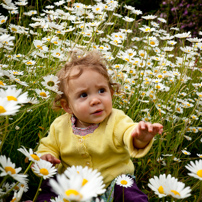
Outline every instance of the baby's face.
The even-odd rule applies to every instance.
[[[74,78],[69,80],[68,93],[68,106],[72,113],[76,116],[79,121],[75,122],[77,127],[86,127],[92,124],[96,124],[101,122],[111,113],[112,109],[112,92],[110,89],[107,79],[101,74],[94,70],[84,70],[82,74],[78,78]],[[72,76],[78,73],[78,69],[74,69],[71,73],[71,77]]]

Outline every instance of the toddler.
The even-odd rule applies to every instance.
[[[37,152],[42,154],[41,158],[50,162],[55,165],[61,163],[61,173],[68,167],[75,165],[87,166],[93,169],[97,169],[103,177],[107,190],[116,177],[122,174],[129,174],[132,179],[134,172],[134,166],[131,158],[140,158],[147,154],[152,145],[153,138],[157,133],[162,134],[163,130],[163,126],[157,122],[153,124],[141,121],[139,123],[135,123],[126,115],[120,110],[112,108],[112,99],[114,92],[118,90],[118,84],[111,82],[104,60],[98,52],[88,52],[85,56],[81,57],[72,56],[72,60],[69,62],[59,71],[58,76],[60,81],[59,85],[59,89],[63,94],[57,95],[54,102],[55,108],[63,108],[66,113],[55,119],[50,128],[50,132],[48,136],[41,139],[39,147]],[[134,182],[132,186],[124,189],[124,199],[128,202],[139,202],[148,201],[147,196],[137,188],[134,178]],[[55,196],[55,194],[50,192],[50,187],[44,188],[44,184],[42,188],[42,193],[38,196],[38,201],[50,201],[51,196]],[[115,185],[113,197],[115,202],[121,202],[123,198],[122,187]],[[47,189],[47,193],[44,191]]]

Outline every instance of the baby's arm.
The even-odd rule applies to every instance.
[[[41,156],[41,159],[48,161],[54,165],[55,167],[55,165],[60,163],[61,161],[53,156],[54,155],[49,154],[45,154]]]
[[[132,133],[134,147],[140,149],[146,147],[146,146],[152,139],[157,133],[160,134],[162,134],[163,130],[163,126],[161,124],[157,123],[152,124],[148,122],[146,122],[140,121],[135,128]]]

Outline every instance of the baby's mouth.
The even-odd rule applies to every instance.
[[[96,111],[92,113],[94,114],[98,114],[102,112],[104,110],[99,109],[101,110],[96,110]]]

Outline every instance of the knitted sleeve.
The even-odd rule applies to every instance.
[[[133,144],[133,138],[131,135],[132,131],[133,131],[137,124],[138,123],[134,123],[132,119],[129,117],[123,112],[119,110],[116,115],[115,122],[115,135],[120,144],[123,144],[123,146],[125,145],[128,149],[130,156],[134,158],[138,158],[142,157],[146,155],[150,149],[153,143],[153,140],[144,148],[143,149],[135,148]]]

